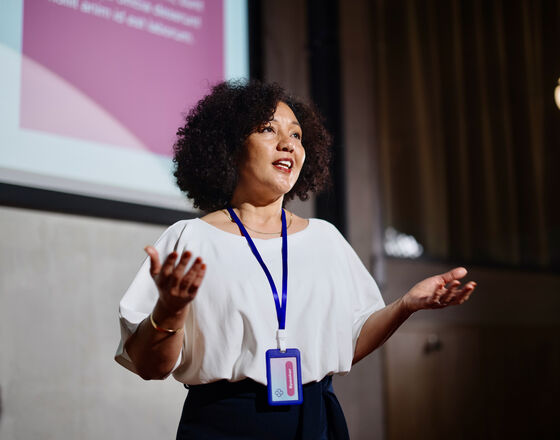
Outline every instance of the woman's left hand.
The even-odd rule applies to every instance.
[[[462,267],[458,267],[453,269],[446,273],[428,278],[420,282],[407,292],[402,299],[408,310],[412,313],[422,309],[436,309],[464,303],[470,297],[476,286],[475,282],[471,281],[463,285],[458,280],[462,279],[467,273],[466,269]]]

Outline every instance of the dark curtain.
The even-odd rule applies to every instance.
[[[558,204],[560,188],[560,111],[554,103],[554,90],[560,76],[560,0],[377,0],[373,9],[376,110],[376,127],[385,225],[414,236],[424,246],[427,257],[457,261],[558,270],[560,266],[560,217]]]

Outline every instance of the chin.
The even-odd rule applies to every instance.
[[[287,195],[292,189],[292,187],[288,187],[290,188],[277,188],[272,194],[272,199],[276,200]]]
[[[288,182],[284,182],[276,185],[274,185],[277,192],[284,194],[285,194],[292,190],[295,184],[287,183]]]
[[[272,199],[276,200],[277,199],[284,196],[291,191],[294,187],[297,180],[294,182],[281,181],[275,180],[277,181],[269,181],[268,184],[263,182],[264,186],[268,187],[269,193]]]

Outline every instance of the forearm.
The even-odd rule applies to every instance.
[[[443,274],[430,277],[418,283],[402,297],[398,300],[371,315],[363,326],[357,341],[354,356],[353,363],[357,362],[383,344],[406,320],[413,312],[424,309],[441,309],[449,306],[462,304],[469,298],[476,286],[475,282],[471,281],[462,286],[458,280],[464,277],[467,273],[466,268],[458,267]]]
[[[370,315],[364,324],[362,328],[356,344],[353,361],[354,364],[372,352],[383,344],[408,318],[412,313],[406,306],[402,297],[396,301]]]
[[[151,323],[148,316],[139,326],[136,331],[125,343],[125,348],[139,375],[145,380],[165,378],[174,367],[182,348],[184,335],[184,329],[174,333],[166,333],[156,330]],[[169,313],[162,305],[159,300],[153,311],[153,318],[159,327],[170,329],[183,329],[189,306],[176,313]]]

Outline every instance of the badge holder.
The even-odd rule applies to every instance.
[[[301,374],[301,370],[300,353],[298,349],[293,348],[283,351],[276,349],[267,349],[266,356],[267,385],[268,395],[268,401],[271,406],[301,404],[303,400]]]

